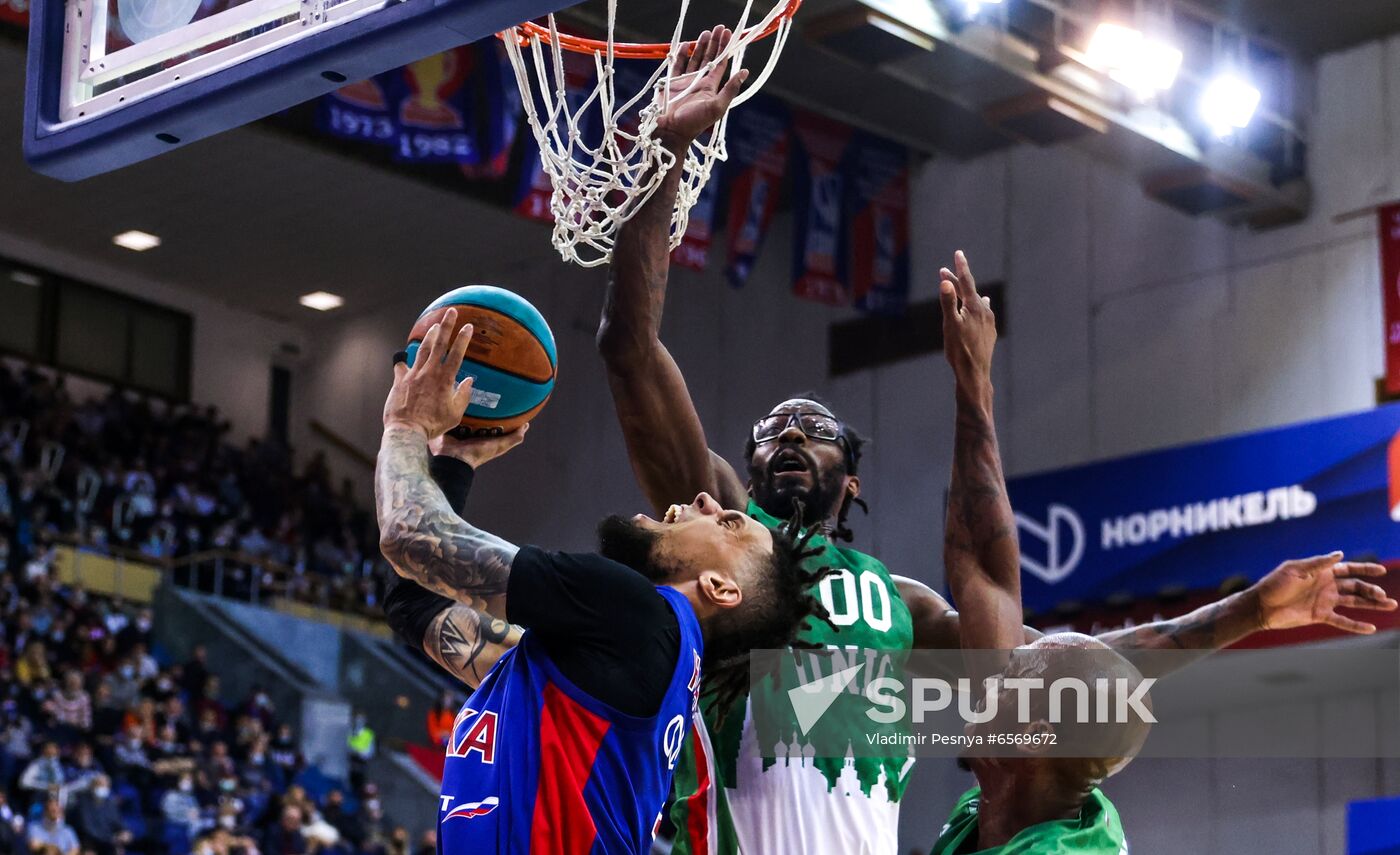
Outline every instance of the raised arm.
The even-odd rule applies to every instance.
[[[420,649],[448,673],[475,689],[497,660],[519,642],[524,630],[472,606],[460,604],[430,591],[407,579],[396,577],[390,580],[383,607],[389,624],[404,643]],[[465,516],[465,507],[476,469],[520,444],[529,428],[528,423],[519,430],[497,437],[458,439],[446,434],[434,439],[429,446],[434,455],[430,465],[433,477],[458,516]]]
[[[428,442],[456,425],[469,400],[471,381],[454,382],[472,332],[469,324],[449,343],[456,316],[455,308],[426,333],[413,369],[402,363],[395,365],[395,378],[384,409],[385,430],[375,472],[376,509],[379,526],[381,551],[399,575],[438,594],[504,616],[506,587],[517,546],[475,527],[456,515],[430,473]]]
[[[975,282],[963,252],[955,254],[956,273],[943,268],[940,289],[946,355],[953,369],[956,387],[954,451],[945,534],[945,560],[950,589],[959,608],[960,639],[963,650],[1011,650],[1024,642],[1020,585],[1019,554],[1014,517],[1007,494],[994,424],[991,361],[996,338],[995,320],[987,299],[977,293]],[[978,661],[975,671],[985,670],[986,662]]]
[[[1198,650],[1204,655],[1237,642],[1258,631],[1324,624],[1354,634],[1370,634],[1376,631],[1375,625],[1338,613],[1338,607],[1383,612],[1394,611],[1398,605],[1381,586],[1364,580],[1384,576],[1387,569],[1380,564],[1343,561],[1341,551],[1325,555],[1286,561],[1249,588],[1178,617],[1100,634],[1099,639],[1121,650]]]
[[[679,366],[659,338],[670,260],[669,244],[672,216],[686,152],[695,137],[719,120],[748,74],[742,70],[725,83],[722,63],[710,72],[686,96],[672,100],[659,122],[657,134],[676,160],[658,189],[618,233],[596,345],[606,366],[610,389],[636,477],[649,502],[659,512],[674,503],[687,503],[701,491],[709,492],[730,508],[742,508],[746,498],[743,484],[731,466],[709,450],[700,421]],[[693,76],[729,42],[729,31],[721,27],[702,34],[690,55],[677,57],[677,71]],[[685,87],[684,78],[672,86]]]

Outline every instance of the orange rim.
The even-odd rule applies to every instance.
[[[665,58],[670,53],[671,43],[647,43],[613,42],[614,57],[634,59],[648,58],[657,59]],[[608,46],[607,40],[594,39],[558,32],[558,47],[574,52],[587,54],[606,53]],[[548,27],[532,22],[525,22],[514,28],[518,43],[523,46],[535,40],[548,44],[553,44],[553,36]],[[766,38],[775,33],[783,21],[791,19],[802,4],[802,0],[788,0],[779,15],[754,35],[754,39]],[[511,37],[511,30],[496,34],[504,39]],[[750,34],[756,28],[749,28],[744,34]]]

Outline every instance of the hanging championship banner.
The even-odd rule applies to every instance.
[[[336,137],[387,146],[395,145],[398,132],[391,110],[391,104],[397,104],[401,92],[402,78],[399,68],[343,87],[318,101],[317,125],[320,130]]]
[[[469,81],[469,85],[476,83],[486,109],[478,124],[479,158],[471,163],[462,163],[462,173],[470,178],[492,180],[502,178],[508,170],[510,155],[521,125],[521,105],[514,77],[502,43],[493,36],[473,44],[477,58],[475,81]]]
[[[404,162],[475,164],[481,160],[476,136],[474,101],[466,84],[474,69],[478,53],[478,45],[467,45],[426,57],[399,70],[405,82],[405,95],[395,111],[397,131],[394,159]]]
[[[1393,204],[1379,209],[1379,230],[1381,253],[1381,270],[1383,289],[1384,337],[1386,361],[1385,389],[1388,394],[1400,395],[1400,204]]]
[[[800,111],[794,115],[795,154],[794,161],[794,291],[799,297],[837,306],[851,304],[851,293],[845,279],[847,263],[846,219],[844,212],[846,175],[843,162],[850,148],[853,131],[850,127],[818,115]]]
[[[908,216],[909,155],[905,148],[887,140],[860,133],[854,143],[850,165],[848,216],[849,265],[848,278],[855,305],[869,313],[895,315],[902,314],[906,306],[909,286]]]
[[[727,197],[727,235],[728,245],[725,273],[732,287],[740,287],[746,282],[771,224],[777,205],[779,187],[787,164],[791,135],[791,117],[784,103],[770,97],[758,96],[730,113],[727,132],[728,161],[721,175]]]

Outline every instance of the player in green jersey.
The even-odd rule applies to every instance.
[[[668,276],[670,226],[681,170],[678,165],[618,234],[597,341],[636,478],[658,515],[705,492],[727,509],[742,509],[768,524],[789,518],[800,501],[805,525],[820,529],[811,544],[822,551],[810,561],[838,570],[817,589],[837,629],[810,621],[803,642],[856,650],[957,649],[960,643],[959,616],[942,597],[921,582],[892,574],[877,558],[840,544],[850,537],[847,515],[859,499],[862,438],[829,407],[807,397],[788,399],[758,417],[744,443],[743,475],[710,448],[684,377],[659,337]],[[898,810],[913,759],[808,757],[801,751],[781,757],[766,744],[761,752],[741,752],[741,746],[761,740],[746,717],[743,698],[727,706],[707,687],[703,720],[684,750],[676,770],[676,800],[671,816],[678,830],[675,852],[699,855],[802,853],[809,855],[889,855],[897,851]],[[1338,593],[1337,583],[1278,584],[1267,579],[1252,588],[1179,618],[1102,635],[1099,640],[1116,648],[1218,649],[1262,628],[1310,623]],[[671,100],[659,122],[658,137],[681,161],[689,144],[720,117],[739,90],[720,68],[683,97]],[[683,71],[695,72],[709,45],[726,41],[728,32],[721,27],[702,36]],[[926,568],[903,568],[910,573],[935,576],[934,555]],[[843,721],[839,703],[821,724]],[[1375,585],[1354,596],[1385,596]]]
[[[991,362],[996,338],[995,320],[987,299],[979,295],[965,259],[958,253],[955,272],[943,269],[940,290],[946,356],[955,373],[955,440],[943,547],[950,591],[961,607],[959,630],[963,651],[1008,651],[1005,657],[965,652],[972,686],[999,670],[1004,678],[1035,676],[1052,686],[1060,677],[1077,677],[1095,695],[1135,691],[1143,675],[1102,641],[1075,633],[1060,633],[1026,643],[1022,619],[1019,548],[1014,514],[1006,491],[992,412]],[[1134,715],[1114,723],[1076,725],[1036,707],[1032,722],[1013,722],[1014,693],[1004,688],[997,696],[999,713],[991,722],[969,726],[969,733],[1056,734],[1061,746],[1090,747],[1071,756],[1053,756],[1048,749],[1026,746],[1005,757],[971,756],[967,758],[979,784],[960,799],[930,855],[1124,855],[1128,850],[1117,812],[1098,786],[1126,766],[1145,742],[1150,725]],[[1389,610],[1396,605],[1356,576],[1381,576],[1385,569],[1375,564],[1348,564],[1337,553],[1283,564],[1260,585],[1261,612],[1281,624],[1327,622],[1356,632],[1374,628],[1335,613],[1337,605]],[[1283,614],[1266,606],[1294,588],[1336,592],[1311,598],[1315,612]],[[1096,651],[1093,656],[1074,655],[1078,651]]]

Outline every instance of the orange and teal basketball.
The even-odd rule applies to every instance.
[[[475,378],[470,403],[460,424],[474,435],[494,435],[512,431],[534,418],[546,404],[552,392],[557,371],[557,352],[552,332],[540,312],[524,298],[508,290],[488,285],[473,285],[456,289],[435,300],[418,318],[410,334],[407,348],[408,364],[412,366],[424,335],[451,308],[457,308],[456,329],[470,322],[475,330],[457,377],[459,381],[469,376]]]

